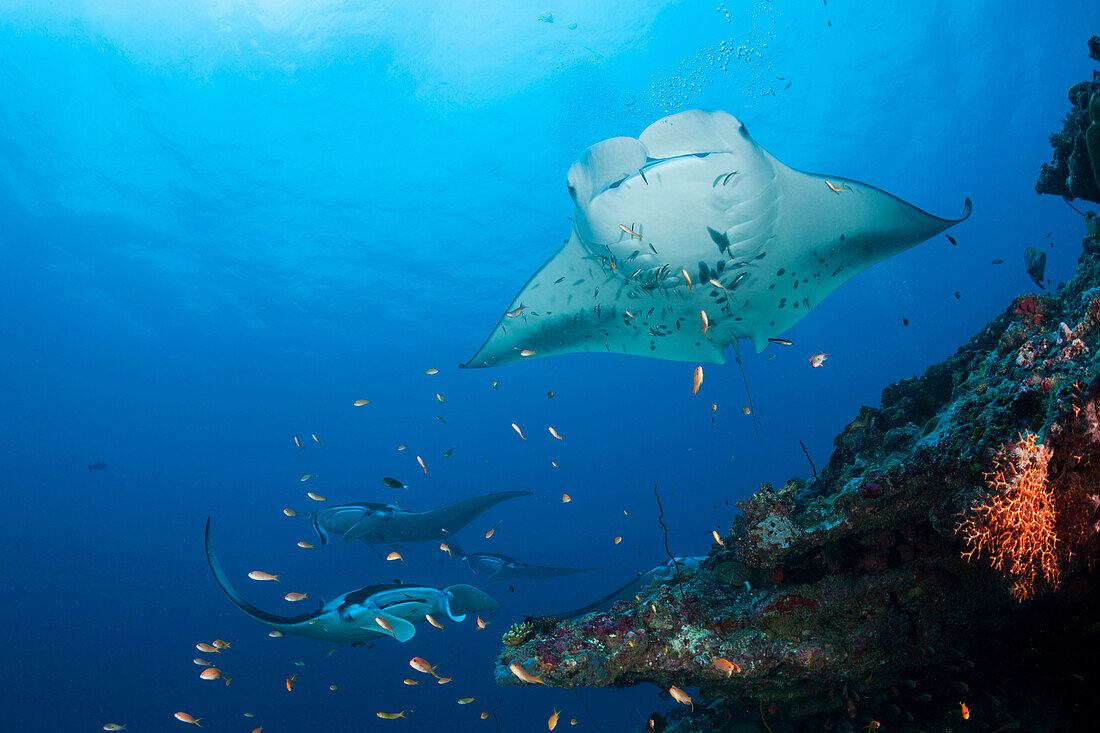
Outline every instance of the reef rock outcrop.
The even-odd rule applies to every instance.
[[[1054,151],[1052,163],[1043,165],[1035,188],[1037,192],[1064,196],[1068,199],[1078,198],[1100,203],[1100,72],[1094,71],[1092,81],[1082,81],[1071,88],[1068,95],[1072,108],[1063,121],[1063,129],[1051,135],[1050,141]],[[1094,36],[1089,41],[1090,56],[1100,62],[1100,37]]]

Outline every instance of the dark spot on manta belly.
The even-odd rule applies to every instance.
[[[781,276],[785,274],[785,268],[781,268],[777,271],[776,276]]]

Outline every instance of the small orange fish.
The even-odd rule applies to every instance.
[[[204,659],[200,658],[193,659],[193,663],[200,666],[210,666],[211,664],[210,662]]]
[[[216,639],[211,643],[214,647],[220,650],[230,649],[231,645],[230,643],[220,639]]]
[[[553,731],[557,725],[560,712],[559,710],[555,709],[551,715],[548,720],[548,730]]]
[[[450,683],[452,680],[452,678],[446,677],[438,677],[437,682],[438,685],[442,685]]]
[[[689,288],[689,291],[693,292],[693,283],[691,278],[686,269],[682,269],[681,272]]]
[[[377,717],[384,719],[391,720],[407,717],[405,716],[406,710],[401,710],[403,711],[396,713],[376,712]]]
[[[324,447],[324,443],[320,440],[316,434],[311,434],[311,436],[317,444],[323,447]]]
[[[199,643],[195,645],[197,650],[207,653],[220,653],[221,650],[209,644],[205,643]]]
[[[438,374],[438,369],[434,368],[430,368],[425,371],[425,375],[433,375]]]
[[[527,440],[523,434],[521,429],[516,423],[512,423],[511,426],[516,433],[524,440]]]
[[[729,678],[735,673],[741,673],[741,668],[736,664],[724,658],[720,657],[712,659],[712,664],[718,671],[725,672]]]
[[[310,543],[304,541],[300,541],[296,543],[299,548],[308,549],[314,549],[314,545]]]
[[[279,575],[273,575],[263,571],[254,570],[248,573],[248,578],[258,581],[279,581]]]
[[[576,726],[578,723],[577,719],[575,718],[574,718],[570,720],[570,725],[572,726]]]
[[[332,691],[336,691],[339,689],[338,685],[334,684],[330,684],[329,686],[329,690]]]
[[[407,678],[403,680],[403,684],[410,686],[414,686],[419,685],[419,681]]]
[[[419,657],[415,657],[408,662],[412,668],[418,671],[426,674],[430,674],[438,678],[434,668],[427,660]]]
[[[960,702],[960,712],[963,719],[966,720],[970,718],[970,712],[968,706],[964,702]]]
[[[191,715],[185,712],[178,712],[173,715],[176,719],[182,722],[192,724],[201,727],[201,718],[196,719]]]
[[[749,406],[744,406],[742,409],[742,413],[745,415],[751,415],[751,407]]]
[[[305,446],[302,444],[297,436],[294,436],[293,440],[297,447],[304,451],[306,450]]]
[[[508,318],[517,318],[521,314],[525,307],[522,303],[515,308],[505,313]]]
[[[399,444],[397,447],[397,451],[402,451],[407,450],[407,445],[403,444]]]
[[[212,667],[208,667],[200,673],[200,679],[207,680],[223,679],[227,686],[232,682],[232,678],[224,677],[222,672],[216,668]]]
[[[530,684],[547,684],[539,677],[533,676],[517,663],[511,663],[509,666],[510,671],[519,679],[524,682]]]
[[[492,380],[491,382],[491,386],[494,390],[498,389],[498,381],[496,380]]]
[[[679,688],[673,685],[669,690],[670,695],[680,704],[686,704],[690,705],[693,712],[693,705],[692,698]]]
[[[262,733],[263,729],[262,725],[261,727],[256,728],[251,731],[251,733]]]
[[[288,517],[294,517],[298,515],[295,509],[289,508],[284,508],[283,511],[284,515]]]
[[[527,357],[532,356],[536,354],[536,352],[532,350],[529,349],[525,349],[520,352],[520,356]]]
[[[558,463],[555,461],[551,461],[552,466],[557,469],[558,468],[560,468]]]
[[[417,455],[416,458],[417,461],[426,476],[427,476],[427,469],[426,465],[421,456]]]
[[[488,530],[485,534],[485,539],[490,539],[495,533],[495,532],[499,526],[500,522],[498,520],[498,523]]]
[[[392,627],[386,619],[380,616],[379,616],[374,619],[377,624],[384,630],[392,636],[395,636],[394,632]]]
[[[322,502],[326,502],[327,498],[323,496],[317,494],[313,492],[307,492],[307,496],[311,499],[315,501]]]
[[[475,698],[471,697],[458,699],[458,704],[463,705],[469,704],[475,701]]]
[[[305,482],[311,479],[312,478],[312,474],[305,474],[300,477],[300,482]]]
[[[361,399],[353,402],[353,406],[358,407],[364,406],[370,404],[370,400]]]
[[[304,593],[293,592],[289,592],[284,596],[284,600],[291,602],[298,602],[304,600],[308,598],[308,594]]]
[[[692,391],[693,395],[697,395],[704,379],[703,367],[700,365],[695,368],[693,375],[693,387]]]
[[[386,557],[386,561],[400,561],[404,563],[402,555],[395,551],[390,553]]]
[[[437,402],[438,401],[441,403],[446,403],[447,399],[439,393],[436,393]]]
[[[616,536],[612,541],[614,545],[616,545],[620,544],[622,540],[622,536]]]
[[[624,314],[636,322],[636,316],[628,310],[624,310]]]
[[[289,678],[286,678],[285,682],[286,688],[288,692],[293,692],[293,687],[296,682],[296,674]]]
[[[820,352],[810,357],[809,362],[812,368],[817,368],[822,366],[826,359],[830,354]]]
[[[277,630],[273,630],[268,633],[268,636],[272,638],[279,638],[284,636],[282,632]]]
[[[126,731],[127,729],[126,724],[108,723],[103,726],[103,731]]]
[[[444,626],[436,619],[430,614],[425,614],[425,618],[430,625],[438,629],[444,629]]]
[[[830,189],[835,193],[839,194],[844,189],[844,185],[842,182],[839,186],[826,179],[825,182]]]
[[[571,497],[568,493],[563,493],[561,499],[562,503],[568,503],[572,501]]]
[[[446,542],[441,542],[440,546],[440,550],[446,552],[450,556],[452,556],[452,550]]]
[[[716,543],[724,547],[725,545],[724,541],[721,538],[717,530],[712,530],[712,535]]]
[[[624,233],[628,234],[631,238],[635,238],[642,239],[642,236],[634,231],[632,227],[628,227],[625,225],[620,224],[619,227]]]
[[[718,280],[712,278],[708,280],[709,284],[724,291],[729,292]]]
[[[709,319],[705,311],[701,309],[700,314],[703,326],[703,332],[704,336],[706,336],[710,324]]]
[[[548,429],[551,435],[555,438],[559,440],[564,440],[556,430],[552,427],[548,427]]]
[[[712,412],[715,413],[716,413],[718,407],[716,403],[712,403]]]
[[[476,618],[478,628],[483,630],[490,624],[479,617]]]
[[[489,713],[485,711],[483,711],[480,715],[480,719],[484,720],[488,719],[489,715]]]

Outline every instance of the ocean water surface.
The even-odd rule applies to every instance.
[[[1092,72],[1082,46],[1099,17],[1093,3],[965,2],[880,3],[857,0],[506,2],[8,0],[0,6],[0,411],[5,427],[2,622],[5,632],[4,730],[92,731],[114,721],[135,732],[183,729],[172,714],[185,710],[213,731],[423,730],[540,730],[555,708],[579,730],[632,731],[674,703],[654,685],[606,690],[497,687],[493,669],[502,634],[517,620],[586,605],[667,558],[653,487],[659,486],[672,553],[702,556],[759,483],[806,475],[829,460],[834,436],[888,385],[945,358],[1030,284],[1020,243],[1049,243],[1047,274],[1055,285],[1074,270],[1081,219],[1057,198],[1036,196],[1032,185],[1065,108],[1065,89]],[[565,173],[587,147],[691,108],[733,113],[764,149],[794,168],[869,182],[939,216],[956,216],[968,196],[974,215],[951,231],[884,261],[846,283],[762,353],[741,347],[754,415],[737,364],[705,365],[705,383],[692,395],[693,363],[602,353],[533,357],[515,366],[458,370],[482,344],[525,281],[568,238],[574,211]],[[220,558],[237,589],[256,606],[280,614],[375,583],[476,584],[505,607],[437,630],[423,623],[407,644],[384,638],[365,648],[269,636],[219,591],[202,550],[207,517]],[[304,514],[327,505],[375,501],[418,510],[477,495],[516,489],[534,493],[492,508],[455,536],[463,550],[505,553],[535,564],[600,569],[549,580],[479,578],[434,542],[399,543],[403,561],[387,561],[360,543],[320,545]],[[201,680],[193,657],[214,658],[233,684]],[[409,658],[424,657],[454,681],[444,686],[409,668]],[[216,638],[233,645],[215,656],[194,648]],[[281,575],[279,584],[247,579],[257,569]],[[310,601],[288,603],[285,592],[308,592]],[[816,352],[830,354],[822,369],[807,364]],[[375,713],[404,711],[406,719],[380,720]]]

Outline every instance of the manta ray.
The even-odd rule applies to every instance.
[[[680,361],[725,363],[724,348],[742,337],[751,339],[758,353],[843,283],[870,266],[911,247],[966,219],[972,210],[969,198],[959,219],[942,219],[927,213],[878,188],[847,178],[804,173],[786,166],[758,145],[738,119],[728,113],[691,110],[660,119],[635,138],[615,137],[588,148],[567,172],[568,191],[575,205],[572,230],[564,246],[544,264],[522,288],[482,347],[463,367],[487,367],[518,362],[527,357],[582,352],[614,352]]]
[[[533,495],[528,491],[508,491],[488,494],[457,501],[427,511],[409,511],[393,505],[374,503],[355,503],[334,506],[310,513],[309,519],[323,546],[328,544],[330,533],[341,534],[346,545],[359,539],[367,544],[427,541],[445,539],[497,504],[513,498]]]
[[[566,619],[584,615],[608,607],[619,601],[632,601],[641,590],[655,584],[668,584],[675,581],[677,574],[677,566],[681,579],[695,575],[706,556],[683,556],[656,566],[638,576],[610,594],[586,606],[566,612],[554,614],[554,617]]]
[[[531,579],[547,579],[597,570],[599,568],[569,568],[533,565],[507,555],[492,553],[466,553],[453,541],[449,543],[451,549],[467,566],[475,575],[482,573],[487,575],[487,581],[497,577]]]
[[[426,614],[449,618],[455,622],[462,622],[467,614],[499,609],[502,605],[483,592],[469,585],[458,584],[439,589],[427,586],[396,584],[370,585],[341,595],[330,601],[321,601],[315,611],[292,617],[285,617],[263,611],[242,598],[229,581],[213,549],[211,541],[211,522],[208,517],[205,533],[205,548],[209,566],[220,588],[239,609],[262,625],[285,634],[338,643],[362,644],[391,634],[383,629],[376,619],[383,619],[393,631],[392,636],[400,642],[406,642],[415,635],[415,624],[426,620]]]

